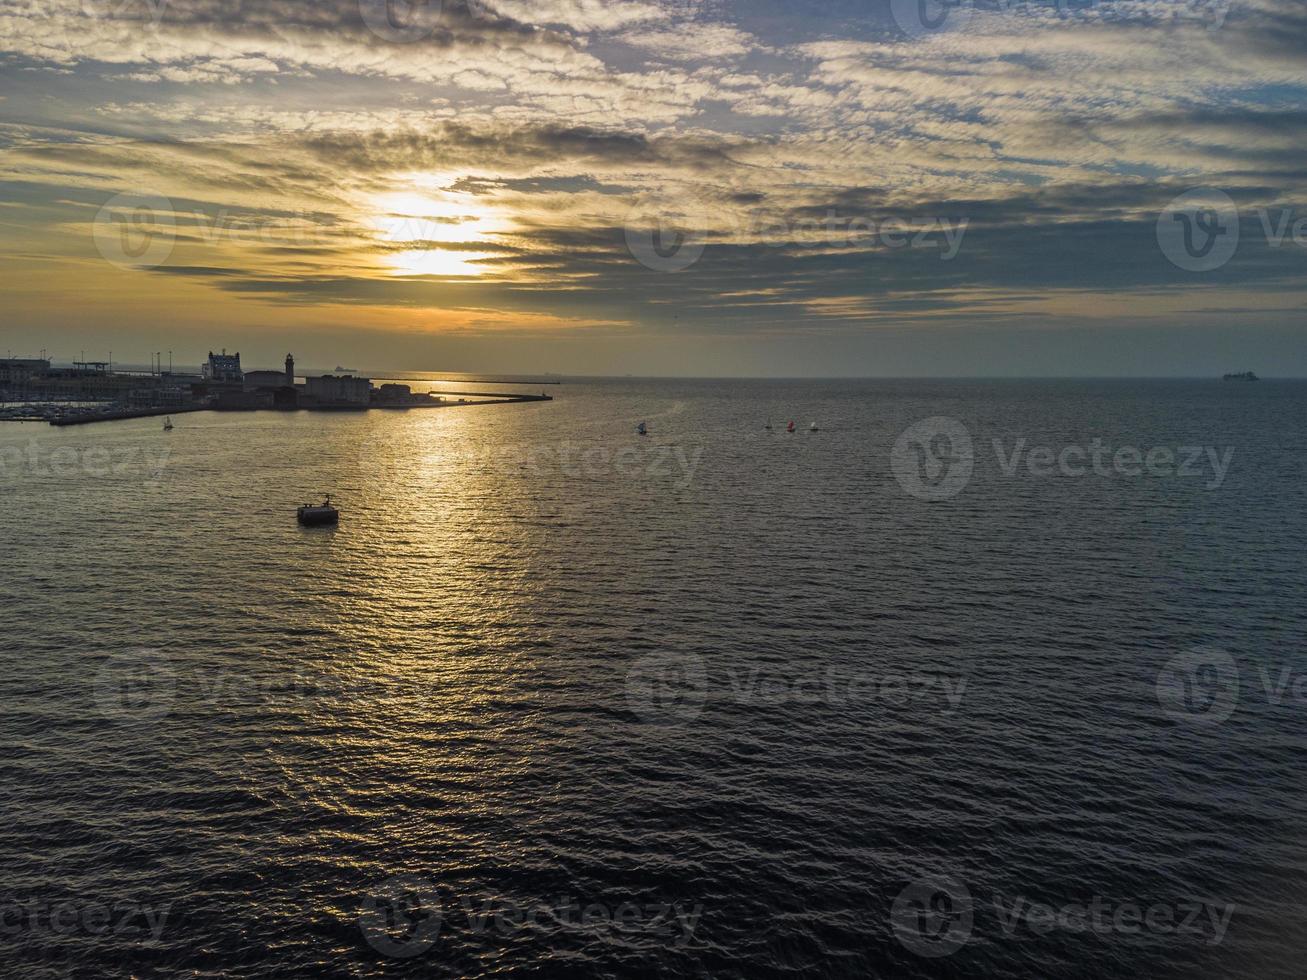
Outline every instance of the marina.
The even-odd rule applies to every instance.
[[[287,354],[282,370],[243,371],[239,354],[209,353],[207,360],[195,374],[163,370],[161,357],[154,361],[149,372],[115,370],[112,361],[74,361],[70,366],[58,366],[48,359],[0,358],[0,422],[45,422],[57,427],[78,426],[100,422],[179,415],[192,412],[301,411],[347,412],[380,409],[395,411],[548,402],[554,399],[546,393],[454,390],[415,391],[410,383],[386,382],[377,387],[370,378],[354,374],[296,375],[294,357]],[[496,381],[497,385],[539,386],[558,383]]]

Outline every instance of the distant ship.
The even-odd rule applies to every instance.
[[[1261,380],[1255,373],[1251,371],[1240,373],[1231,373],[1224,375],[1224,381],[1236,381],[1253,382]]]
[[[338,365],[335,369],[335,374],[344,374],[355,375],[359,374],[358,369],[343,367]]]

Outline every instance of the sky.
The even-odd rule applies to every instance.
[[[1307,4],[1294,0],[776,0],[0,0],[0,353],[145,362],[156,349],[192,365],[211,349],[241,350],[247,367],[276,367],[290,350],[300,364],[397,371],[734,376],[1204,375],[1251,368],[1269,376],[1307,376]]]

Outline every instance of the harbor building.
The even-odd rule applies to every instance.
[[[306,392],[316,407],[367,408],[371,403],[372,383],[370,379],[350,376],[327,375],[306,378]]]
[[[224,349],[221,354],[215,354],[210,350],[207,363],[203,365],[202,370],[203,379],[208,382],[215,383],[223,383],[240,384],[243,379],[239,352],[229,356]]]
[[[52,364],[49,360],[41,359],[0,358],[0,384],[22,384],[35,377],[42,377],[49,373]]]
[[[284,372],[272,370],[247,371],[243,375],[243,387],[248,391],[264,388],[278,388],[287,386]]]

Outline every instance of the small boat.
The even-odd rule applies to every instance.
[[[765,431],[772,431],[773,427],[769,419],[765,426]]]
[[[819,431],[818,425],[815,422],[811,424],[809,431],[815,433]]]
[[[339,510],[332,505],[328,496],[321,505],[303,504],[297,511],[298,522],[304,526],[327,526],[339,524]]]
[[[789,421],[786,432],[790,433],[794,433],[796,430],[796,423],[793,421]]]
[[[174,427],[171,417],[167,417],[163,425],[163,432],[172,431]]]
[[[650,433],[648,433],[647,423],[641,422],[637,427],[637,433],[641,436],[646,436]]]

